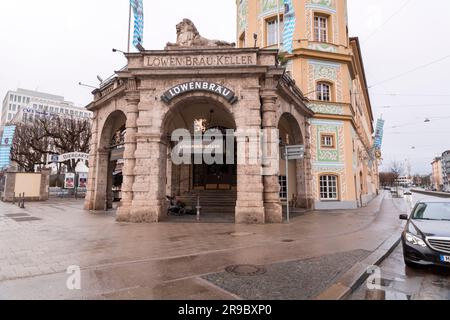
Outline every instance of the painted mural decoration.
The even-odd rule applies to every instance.
[[[279,12],[284,12],[284,0],[261,0],[261,14],[264,15],[273,13],[278,11],[279,10],[281,11]]]
[[[319,175],[326,173],[332,173],[339,176],[340,188],[342,191],[342,196],[345,196],[347,192],[347,182],[345,178],[344,157],[345,152],[344,141],[344,129],[343,122],[339,121],[330,121],[314,120],[311,124],[311,146],[312,144],[311,156],[313,164],[312,169],[313,174],[316,178],[313,179],[314,189],[317,193],[315,198],[319,197],[317,189],[318,187],[316,179]],[[336,147],[332,149],[322,149],[320,139],[321,134],[330,134],[335,136],[336,142]]]
[[[307,6],[322,7],[322,8],[331,9],[335,9],[336,7],[335,0],[310,0],[307,2]]]
[[[316,113],[323,114],[340,115],[344,115],[344,109],[342,106],[336,105],[331,105],[326,103],[320,104],[322,103],[311,103],[307,106]]]
[[[246,30],[247,26],[248,4],[248,0],[240,0],[239,6],[238,9],[238,27],[239,33],[241,33]]]
[[[314,94],[317,81],[328,81],[333,83],[335,87],[336,97],[337,102],[342,102],[342,72],[340,64],[329,63],[325,63],[315,60],[309,60],[308,78],[308,82],[309,92],[314,92],[308,98],[315,100],[315,96]]]

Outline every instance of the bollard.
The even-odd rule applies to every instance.
[[[197,221],[200,221],[200,212],[201,208],[200,203],[200,197],[198,194],[197,199],[197,208],[196,206],[197,212]]]
[[[25,209],[25,193],[23,193],[22,201],[21,206],[22,209]]]

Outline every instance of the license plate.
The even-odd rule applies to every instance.
[[[441,259],[441,261],[446,263],[450,263],[450,256],[443,256],[442,254]]]

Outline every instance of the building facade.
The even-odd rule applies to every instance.
[[[166,49],[126,54],[128,67],[117,73],[117,77],[94,92],[94,100],[87,108],[94,113],[91,145],[89,182],[85,206],[86,210],[104,210],[112,207],[113,173],[119,160],[123,160],[123,181],[121,189],[122,198],[117,215],[118,221],[147,222],[159,222],[167,217],[167,196],[182,197],[194,207],[199,200],[202,217],[219,213],[233,218],[236,223],[280,223],[283,219],[281,191],[287,182],[280,180],[280,173],[286,165],[279,152],[280,146],[287,144],[305,145],[305,157],[288,162],[292,176],[289,182],[290,192],[284,196],[292,198],[294,207],[313,208],[314,203],[311,181],[310,119],[314,113],[305,103],[306,99],[278,62],[278,50],[251,48],[236,48],[231,44],[203,39],[192,22],[186,19],[176,27],[179,33],[177,43],[168,45]],[[190,142],[183,146],[189,149],[190,153],[181,152],[173,134],[179,130],[187,134],[187,140],[203,135],[206,129],[225,135],[213,140],[227,145],[226,151],[216,150],[215,155],[227,161],[212,163],[201,157],[198,163],[197,147],[203,151],[210,147]],[[186,162],[174,161],[181,154]]]
[[[78,118],[90,118],[92,114],[88,111],[81,107],[76,106],[74,103],[66,101],[64,97],[36,91],[22,89],[18,89],[15,91],[9,91],[5,96],[2,107],[1,125],[2,127],[9,123],[25,122],[30,121],[36,118],[45,117],[55,115]]]
[[[442,158],[440,157],[436,157],[431,164],[432,166],[432,182],[434,189],[438,191],[442,191],[443,189],[443,175]]]
[[[447,152],[444,152],[441,159],[442,171],[443,180],[442,181],[443,187],[443,191],[450,192],[450,151],[445,151]]]
[[[311,121],[310,133],[311,141],[311,157],[313,193],[316,209],[350,209],[366,205],[379,191],[378,160],[373,148],[374,121],[361,52],[358,38],[348,38],[347,0],[299,0],[293,2],[296,22],[294,30],[292,54],[283,54],[282,59],[288,72],[308,99],[307,105],[315,114]],[[284,0],[237,0],[237,41],[239,47],[257,47],[283,50],[282,38],[283,30]]]

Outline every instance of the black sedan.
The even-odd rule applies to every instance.
[[[417,265],[428,266],[432,265],[439,266],[450,267],[450,201],[445,201],[428,201],[418,202],[414,208],[410,217],[405,214],[400,216],[400,219],[409,221],[402,235],[402,240],[405,264],[412,267]]]

